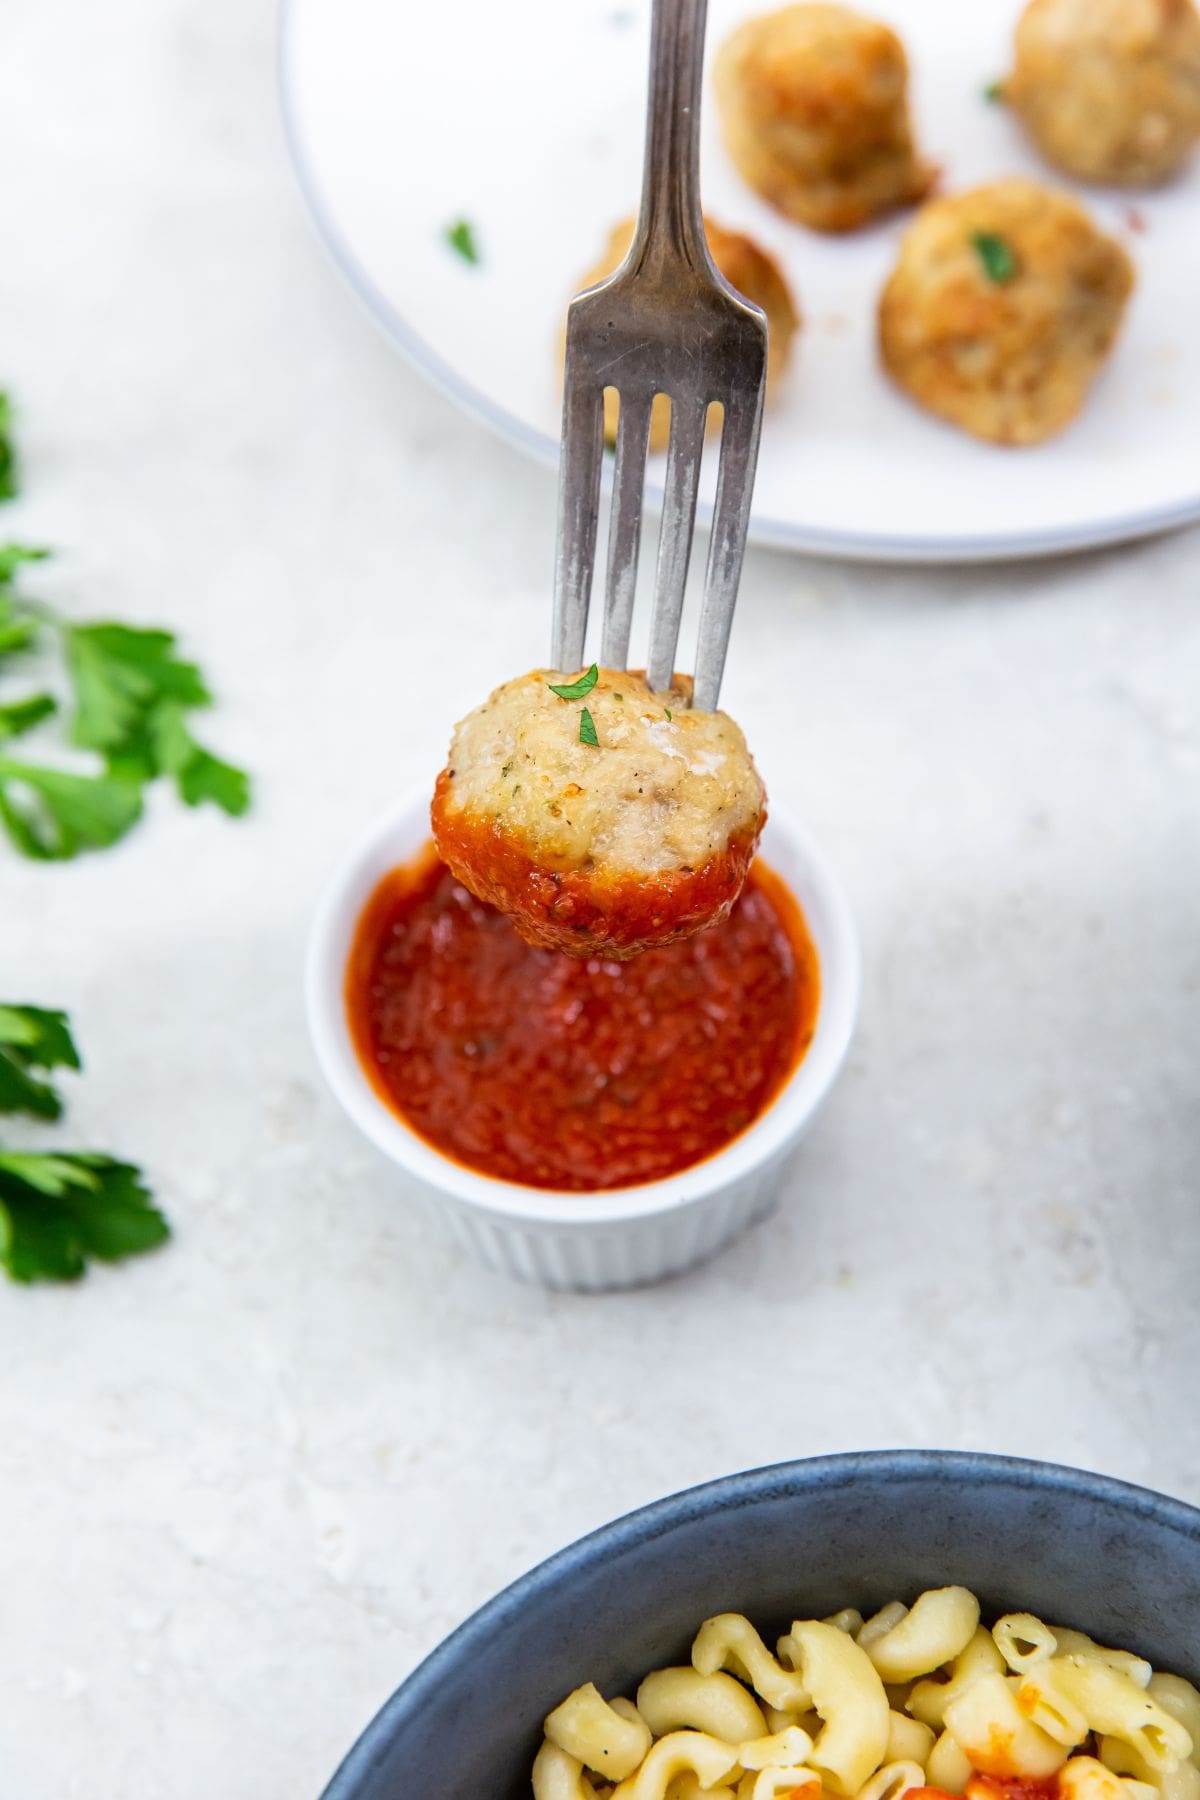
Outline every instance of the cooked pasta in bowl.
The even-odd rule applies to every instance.
[[[1190,1800],[1200,1788],[1200,1691],[1177,1674],[1155,1670],[1147,1659],[1025,1612],[1008,1613],[986,1626],[977,1597],[963,1586],[923,1590],[911,1606],[893,1599],[866,1618],[851,1604],[822,1619],[795,1620],[773,1650],[743,1613],[724,1613],[703,1621],[692,1644],[689,1663],[652,1670],[639,1682],[635,1695],[605,1699],[591,1681],[576,1688],[548,1715],[530,1779],[534,1800],[676,1800],[683,1792],[723,1800],[819,1800],[823,1793],[872,1800],[964,1796],[970,1800]]]
[[[325,1800],[386,1800],[431,1791],[449,1800],[801,1800],[1157,1800],[1197,1800],[1200,1773],[1200,1513],[1174,1500],[1079,1471],[1007,1458],[940,1452],[881,1452],[792,1463],[732,1477],[651,1505],[568,1548],[494,1599],[427,1660],[389,1702],[335,1776]]]

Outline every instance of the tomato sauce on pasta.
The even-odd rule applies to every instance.
[[[428,849],[415,863],[388,872],[366,904],[350,951],[345,993],[352,1038],[375,1089],[393,1110],[439,1151],[482,1173],[537,1187],[589,1192],[651,1181],[687,1168],[727,1145],[763,1113],[811,1042],[819,999],[819,964],[801,912],[782,881],[758,862],[729,918],[683,943],[650,951],[628,963],[573,958],[523,942],[505,916],[472,897]]]

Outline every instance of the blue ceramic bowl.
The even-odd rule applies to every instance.
[[[726,1609],[746,1612],[761,1628],[784,1631],[794,1616],[821,1616],[849,1603],[865,1611],[933,1585],[963,1583],[979,1595],[986,1615],[1025,1609],[1081,1629],[1195,1680],[1200,1672],[1200,1511],[1151,1492],[1077,1470],[1004,1457],[929,1451],[864,1453],[793,1462],[733,1476],[652,1504],[588,1536],[545,1562],[489,1602],[431,1654],[385,1705],[334,1776],[324,1800],[529,1800],[529,1773],[544,1716],[572,1687],[592,1679],[607,1693],[631,1691],[649,1668],[686,1659],[690,1642],[703,1618]]]

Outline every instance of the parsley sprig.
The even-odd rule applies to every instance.
[[[78,1279],[91,1259],[111,1261],[158,1246],[169,1236],[169,1225],[154,1203],[137,1166],[94,1151],[51,1152],[0,1149],[0,1266],[17,1282]],[[65,1012],[30,1005],[0,1004],[0,1113],[23,1112],[45,1122],[60,1117],[62,1098],[46,1075],[58,1068],[78,1070],[82,1063]]]
[[[9,672],[8,661],[40,647],[58,651],[68,694],[68,742],[101,758],[101,770],[88,775],[11,754],[11,744],[60,711],[59,696],[43,687],[0,702],[0,823],[17,849],[33,859],[63,859],[116,843],[141,818],[145,785],[160,777],[172,779],[186,804],[213,803],[234,817],[245,812],[251,799],[247,774],[207,750],[192,734],[188,715],[211,704],[212,697],[197,665],[178,657],[174,633],[109,621],[74,623],[17,590],[21,571],[50,555],[44,548],[0,544],[0,676]]]

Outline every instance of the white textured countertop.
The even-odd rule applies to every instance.
[[[273,9],[263,0],[7,0],[0,22],[1,379],[22,405],[27,490],[0,530],[63,547],[43,585],[67,610],[175,625],[220,694],[205,735],[256,772],[256,809],[240,824],[163,801],[120,851],[49,869],[0,853],[0,994],[70,1007],[89,1068],[72,1090],[65,1136],[142,1160],[177,1233],[168,1249],[67,1288],[0,1289],[0,1793],[4,1800],[241,1800],[314,1795],[375,1705],[458,1618],[545,1553],[622,1510],[704,1477],[796,1454],[898,1443],[983,1447],[1080,1462],[1200,1501],[1200,1029],[1200,539],[1193,535],[1037,568],[934,574],[835,567],[751,554],[726,689],[773,791],[808,819],[845,875],[867,958],[862,1025],[846,1075],[801,1156],[782,1213],[705,1270],[656,1291],[589,1300],[520,1290],[445,1251],[321,1088],[306,1041],[299,982],[306,923],[332,859],[397,790],[430,779],[455,712],[544,653],[554,479],[461,418],[395,359],[350,302],[315,244],[282,152],[273,99]]]

